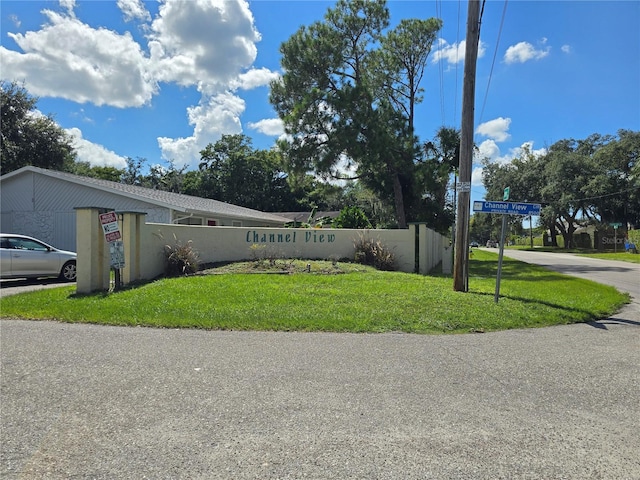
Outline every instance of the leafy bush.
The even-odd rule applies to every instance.
[[[372,226],[365,213],[358,206],[347,206],[342,209],[332,224],[336,228],[370,229]]]
[[[192,274],[198,270],[199,259],[198,254],[193,247],[191,239],[185,245],[174,237],[175,244],[171,245],[165,245],[166,265],[165,274],[168,276],[178,276]]]
[[[355,250],[355,255],[354,259],[356,263],[372,266],[380,270],[390,271],[395,270],[395,255],[379,240],[369,238],[361,234],[354,244]]]

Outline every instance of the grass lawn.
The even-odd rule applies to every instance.
[[[369,332],[461,333],[544,326],[588,321],[609,316],[629,299],[612,288],[581,279],[562,275],[511,259],[504,259],[500,300],[496,305],[494,297],[497,254],[475,250],[470,263],[470,292],[454,292],[452,278],[379,271],[357,265],[309,261],[300,265],[284,261],[275,267],[293,274],[226,273],[162,279],[117,292],[76,296],[74,285],[11,296],[3,298],[0,313],[4,318],[53,319],[69,322],[85,322],[116,325],[133,325],[175,328],[306,331]],[[246,271],[255,267],[255,263],[211,269],[206,273]],[[305,271],[307,263],[311,265],[311,274]]]

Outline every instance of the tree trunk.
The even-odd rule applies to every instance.
[[[394,199],[395,206],[396,218],[398,224],[398,228],[403,229],[407,227],[405,214],[403,193],[402,186],[400,181],[398,172],[394,172],[393,175]]]
[[[557,241],[557,237],[556,239],[557,233],[555,222],[555,221],[551,224],[550,228],[551,246],[556,247],[558,246]]]

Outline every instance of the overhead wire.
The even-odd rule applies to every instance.
[[[483,116],[488,96],[492,78],[494,68],[501,37],[501,32],[502,32],[506,15],[508,0],[505,0],[500,24],[492,61],[486,89],[478,121],[478,124],[482,123]],[[484,3],[483,1],[482,11],[484,13]],[[480,18],[482,19],[482,13]]]
[[[454,107],[454,119],[453,124],[456,125],[457,124],[457,120],[458,80],[459,68],[458,64],[459,60],[460,25],[461,5],[461,0],[458,0],[457,24],[456,39],[455,44],[456,48],[455,69],[455,84]]]
[[[445,107],[444,80],[444,74],[442,48],[443,43],[442,34],[441,28],[438,32],[439,43],[440,49],[440,53],[438,56],[439,80],[440,80],[440,101],[441,117],[442,123],[444,126],[446,118],[445,111]],[[435,0],[436,18],[442,19],[442,9],[441,0]]]

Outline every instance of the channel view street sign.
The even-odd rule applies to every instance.
[[[521,203],[502,201],[473,201],[473,211],[479,213],[486,213],[510,215],[534,216],[539,216],[541,211],[541,204]],[[507,222],[507,217],[503,215],[501,233],[499,243],[499,254],[494,301],[498,303],[500,288],[502,266],[506,228]],[[504,192],[504,199],[508,199],[511,189],[507,187]]]
[[[473,201],[473,212],[483,213],[502,214],[530,216],[528,215],[540,216],[541,204],[540,204],[508,202],[494,201]]]

